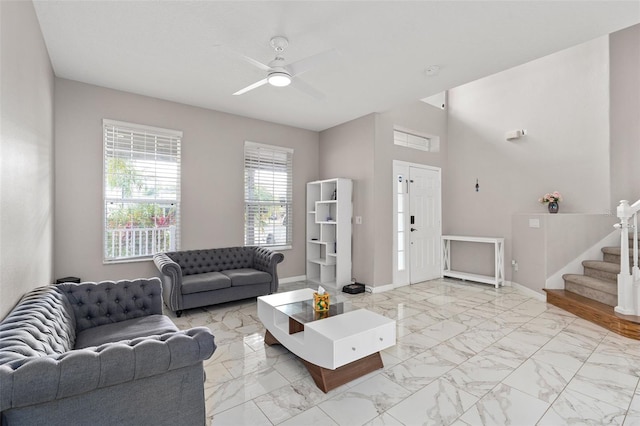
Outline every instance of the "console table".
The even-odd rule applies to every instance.
[[[504,238],[490,237],[476,237],[464,236],[442,235],[442,254],[443,276],[483,283],[492,284],[497,288],[504,284]],[[459,271],[451,270],[451,257],[450,242],[455,241],[494,244],[494,257],[495,261],[494,270],[494,276],[477,274]]]

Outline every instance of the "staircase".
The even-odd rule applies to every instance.
[[[585,273],[581,275],[575,274],[566,274],[562,276],[565,282],[565,291],[571,292],[602,303],[609,306],[614,307],[618,305],[617,277],[620,272],[620,247],[603,247],[601,250],[603,254],[603,260],[589,260],[581,262]],[[633,247],[632,233],[629,238],[629,248]],[[629,257],[631,262],[631,253]]]
[[[588,260],[582,262],[583,274],[564,274],[565,290],[555,290],[545,289],[548,303],[559,307],[585,319],[589,320],[624,336],[640,340],[640,299],[635,299],[634,295],[640,283],[640,271],[638,267],[638,247],[637,216],[640,209],[640,201],[631,206],[624,200],[618,210],[618,215],[621,219],[621,223],[616,225],[622,232],[620,247],[605,247],[601,249],[603,256],[602,260]],[[623,243],[628,237],[628,249]],[[619,287],[624,292],[618,296]],[[621,274],[622,268],[629,269]],[[629,256],[623,260],[622,256]]]

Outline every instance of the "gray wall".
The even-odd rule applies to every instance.
[[[446,176],[447,140],[447,115],[446,111],[420,101],[411,103],[377,115],[376,126],[375,163],[375,177],[374,210],[376,219],[375,226],[375,253],[374,258],[375,286],[393,284],[393,212],[392,210],[395,180],[393,176],[393,161],[398,160],[442,168],[442,176]],[[393,141],[393,129],[395,125],[423,134],[436,135],[440,137],[440,151],[436,153],[421,151],[395,145]]]
[[[613,225],[616,221],[612,215],[592,214],[577,214],[519,213],[512,216],[512,258],[518,262],[518,271],[512,270],[512,280],[517,283],[543,294],[543,289],[550,277],[566,273],[583,274],[583,269],[580,262],[572,262],[587,253],[585,260],[593,260],[602,259],[602,254],[597,251],[601,248],[596,246],[595,255],[591,249],[614,231]],[[530,220],[538,221],[540,227],[530,227]],[[564,288],[564,282],[559,278],[562,285],[555,288]]]
[[[320,178],[344,177],[354,179],[354,216],[362,216],[363,224],[353,225],[353,275],[358,281],[375,287],[392,284],[393,276],[393,218],[392,214],[393,198],[393,159],[439,167],[443,167],[446,156],[446,112],[422,102],[416,101],[387,112],[371,114],[324,131],[320,133]],[[418,132],[440,136],[441,152],[432,153],[396,146],[393,142],[393,128],[395,124]]]
[[[605,214],[613,208],[610,202],[609,146],[609,62],[608,37],[603,37],[456,88],[449,92],[448,165],[443,194],[444,204],[444,233],[451,234],[505,237],[506,279],[511,280],[511,219],[515,212],[544,212],[546,207],[536,201],[546,192],[559,190],[565,198],[560,205],[560,214],[572,212]],[[466,263],[455,267],[477,273],[491,273],[493,266],[483,255],[474,256],[463,253],[458,258]],[[523,127],[530,133],[524,138],[510,142],[505,140],[505,132]],[[474,191],[475,179],[479,178],[480,192]]]
[[[0,318],[5,316],[25,292],[52,282],[53,187],[53,115],[54,76],[32,2],[0,1],[0,90],[2,94],[0,108]]]
[[[610,102],[611,106],[610,115],[611,167],[612,203],[616,204],[624,198],[632,203],[640,199],[640,132],[640,24],[610,35]]]
[[[114,90],[62,79],[56,79],[55,108],[56,163],[55,236],[55,276],[77,275],[84,280],[118,279],[153,276],[158,273],[151,261],[102,265],[102,119],[107,118],[183,131],[182,148],[182,164],[181,249],[235,246],[243,244],[244,205],[243,200],[243,145],[245,140],[294,148],[293,168],[294,172],[293,249],[284,251],[285,259],[279,266],[280,278],[305,275],[305,183],[318,178],[319,133]]]
[[[363,223],[357,226],[353,220],[352,253],[352,276],[359,282],[373,285],[374,281],[373,260],[375,236],[374,217],[374,166],[375,114],[370,114],[324,131],[320,133],[320,179],[326,179],[339,177],[353,179],[353,216],[363,216]]]

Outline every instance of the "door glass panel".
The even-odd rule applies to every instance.
[[[399,173],[396,177],[396,185],[397,225],[397,270],[402,271],[406,269],[405,258],[405,254],[404,250],[405,248],[404,233],[405,229],[404,224],[405,220],[404,215],[405,207],[404,205],[406,200],[404,194],[405,184],[405,176]]]

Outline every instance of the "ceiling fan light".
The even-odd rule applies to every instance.
[[[291,82],[291,78],[289,74],[282,72],[273,72],[268,75],[267,79],[269,84],[273,86],[279,87],[283,87],[288,86]]]

